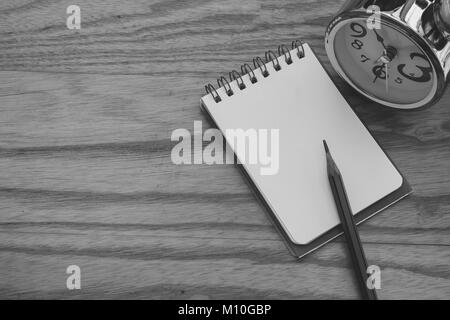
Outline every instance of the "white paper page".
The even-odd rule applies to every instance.
[[[400,174],[343,98],[315,56],[309,46],[304,44],[305,58],[299,59],[295,50],[290,52],[294,62],[288,66],[282,56],[279,60],[282,70],[276,72],[270,63],[266,64],[270,76],[264,78],[258,68],[254,71],[259,81],[255,84],[251,83],[248,76],[242,76],[247,88],[240,91],[235,81],[231,84],[235,94],[229,98],[225,93],[223,87],[217,90],[222,99],[220,103],[215,102],[210,94],[202,98],[203,104],[222,132],[227,129],[280,129],[280,143],[279,170],[277,175],[261,175],[260,168],[266,166],[258,164],[254,165],[244,164],[246,170],[293,242],[297,244],[307,244],[333,227],[340,223],[327,176],[325,155],[322,140],[326,139],[332,154],[342,174],[353,212],[357,213],[401,187],[403,180]],[[237,153],[238,159],[243,156]]]

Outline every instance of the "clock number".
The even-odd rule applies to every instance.
[[[398,67],[398,72],[404,77],[412,81],[419,82],[427,82],[431,80],[431,77],[433,69],[431,67],[424,67],[416,65],[416,67],[422,72],[422,76],[416,77],[414,73],[406,74],[405,71],[406,64],[399,64]],[[428,61],[426,57],[422,54],[418,53],[411,53],[410,55],[410,59],[412,60],[416,57],[418,57]]]
[[[380,79],[385,80],[386,78],[386,73],[385,66],[383,65],[377,65],[372,69],[373,73],[375,76],[375,78],[373,82],[375,83],[377,79]]]
[[[361,55],[361,62],[363,62],[363,63],[368,61],[371,59],[365,56],[366,55]]]
[[[361,40],[355,39],[351,44],[353,48],[358,49],[356,50],[360,50],[363,46],[364,45],[363,42],[359,41]]]
[[[365,37],[367,34],[367,30],[361,25],[357,23],[352,23],[350,26],[350,28],[357,34],[353,34],[352,37],[361,38]]]

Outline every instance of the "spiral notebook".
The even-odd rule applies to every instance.
[[[277,55],[271,51],[266,52],[265,61],[258,57],[253,60],[254,69],[247,64],[241,67],[241,73],[232,70],[228,81],[224,76],[219,79],[217,89],[210,84],[206,86],[207,94],[201,98],[201,106],[213,122],[222,132],[229,147],[233,150],[243,172],[255,193],[266,209],[293,254],[299,258],[314,250],[342,233],[339,219],[327,177],[325,155],[322,142],[325,138],[333,152],[333,156],[342,173],[356,222],[360,223],[409,194],[411,189],[405,179],[353,111],[336,87],[309,46],[298,41],[293,43],[292,49],[280,45]],[[244,133],[278,132],[278,140],[266,140],[269,144],[278,141],[278,147],[268,146],[278,153],[278,171],[273,174],[262,174],[262,168],[268,165],[260,161],[248,162],[250,146],[237,146],[236,139],[228,134],[229,130]],[[243,141],[249,141],[256,136],[248,134]]]

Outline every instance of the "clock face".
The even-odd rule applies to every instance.
[[[402,108],[416,107],[431,97],[436,89],[437,78],[433,66],[423,51],[409,38],[405,34],[386,24],[381,24],[379,29],[368,29],[366,19],[355,18],[348,21],[339,28],[335,35],[333,46],[334,54],[341,71],[352,84],[365,94],[379,102]]]

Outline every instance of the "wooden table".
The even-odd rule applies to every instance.
[[[237,169],[231,165],[173,165],[170,156],[172,131],[180,127],[193,131],[194,120],[203,120],[204,130],[210,126],[198,107],[204,85],[279,44],[302,38],[312,45],[342,92],[411,183],[414,194],[363,224],[359,229],[369,262],[382,268],[382,288],[378,295],[383,299],[450,298],[450,89],[436,106],[422,111],[403,113],[379,107],[358,95],[332,71],[324,50],[324,28],[344,1],[292,0],[200,0],[178,1],[144,0],[77,0],[81,10],[81,31],[66,28],[66,9],[72,1],[2,0],[0,4],[0,298],[109,298],[246,299],[359,298],[344,240],[338,239],[298,262],[291,256]],[[68,290],[66,269],[70,264],[81,267],[81,290]]]

